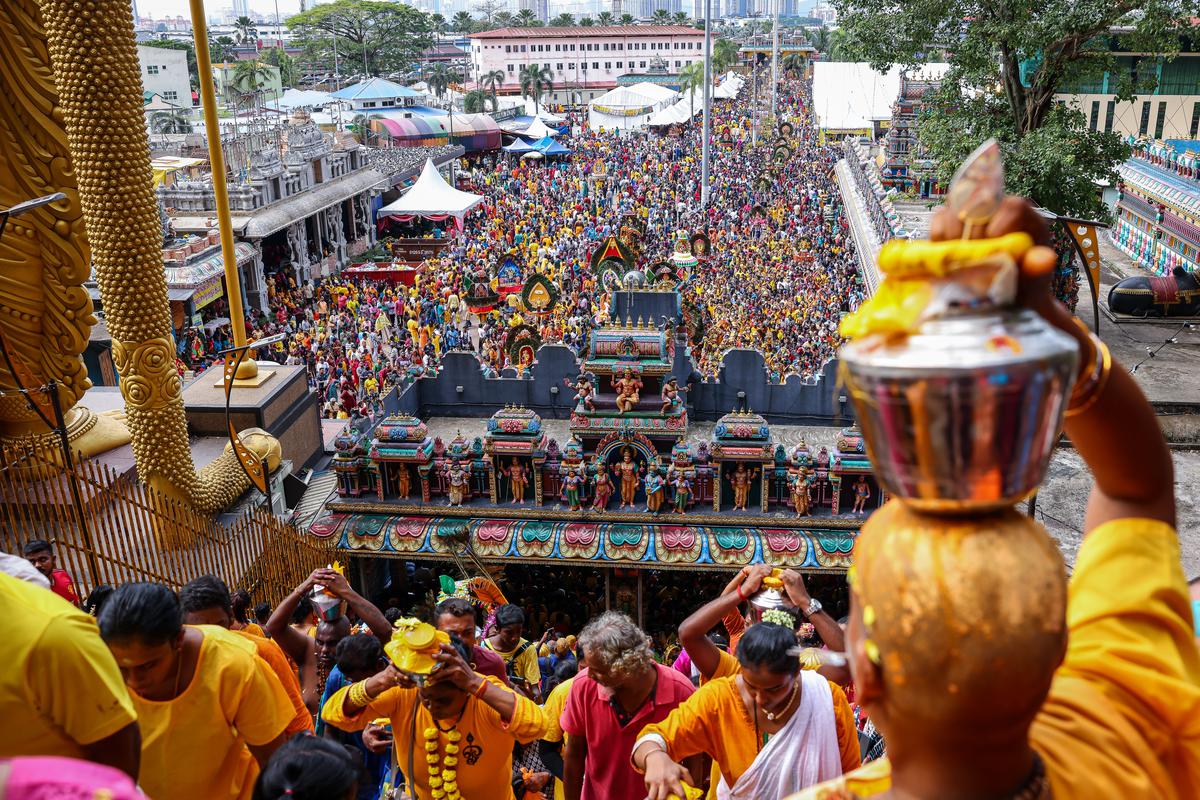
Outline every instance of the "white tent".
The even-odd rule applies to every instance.
[[[539,108],[531,98],[524,101],[524,110],[526,116],[536,117],[551,125],[557,125],[567,121],[564,117],[554,114],[543,107]]]
[[[557,130],[554,130],[547,126],[541,118],[537,117],[521,134],[524,137],[535,141],[547,137],[545,136],[555,137],[559,135]]]
[[[278,100],[272,100],[264,104],[268,107],[288,111],[298,108],[315,108],[327,106],[335,102],[331,94],[326,92],[311,90],[299,90],[290,88],[285,90]]]
[[[734,99],[744,84],[743,79],[739,76],[730,73],[715,89],[711,96],[716,99]]]
[[[868,63],[819,61],[814,64],[813,91],[813,109],[820,127],[828,131],[851,134],[870,134],[874,120],[890,118],[893,106],[899,94],[902,67],[896,65],[886,73],[875,71]],[[912,77],[919,75],[931,80],[939,80],[945,73],[949,65],[942,63],[929,63],[909,72]]]
[[[470,210],[483,201],[483,196],[461,191],[450,186],[441,175],[431,160],[427,160],[422,172],[415,184],[400,198],[377,211],[377,218],[422,216],[429,217],[453,216],[461,221]]]
[[[664,109],[679,97],[679,93],[656,84],[644,82],[627,87],[618,87],[589,102],[588,125],[593,129],[603,128],[607,130],[633,130],[643,127],[654,113]]]

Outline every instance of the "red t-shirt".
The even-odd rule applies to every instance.
[[[64,569],[54,569],[49,577],[50,583],[50,588],[53,592],[74,605],[78,606],[79,599],[75,592],[73,582],[69,574]]]
[[[504,660],[493,652],[483,647],[475,646],[472,651],[472,666],[475,672],[481,675],[495,677],[503,682],[505,686],[511,688],[511,685]]]
[[[635,741],[645,725],[661,721],[696,690],[690,680],[671,668],[656,663],[657,679],[655,688],[645,702],[623,726],[609,700],[609,692],[589,677],[586,668],[578,674],[572,686],[560,721],[562,730],[569,735],[586,737],[587,755],[581,800],[641,800],[646,795],[644,780],[630,765],[630,755]]]

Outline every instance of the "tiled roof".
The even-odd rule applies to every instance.
[[[691,26],[669,25],[663,26],[641,25],[616,25],[608,26],[533,27],[529,28],[511,27],[471,34],[469,38],[476,39],[570,38],[631,37],[644,37],[674,35],[691,35],[702,36],[704,32]]]

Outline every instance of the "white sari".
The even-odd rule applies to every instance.
[[[722,777],[717,792],[717,800],[779,800],[810,786],[842,775],[842,770],[832,695],[828,682],[816,672],[805,670],[800,673],[802,695],[799,707],[780,731],[773,735],[745,773],[729,788]]]

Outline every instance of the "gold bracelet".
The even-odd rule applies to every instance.
[[[1072,393],[1065,417],[1072,418],[1082,414],[1090,409],[1098,400],[1106,387],[1111,372],[1112,364],[1111,351],[1099,338],[1092,334],[1092,343],[1096,350],[1096,368],[1082,387],[1078,386]]]
[[[364,680],[359,682],[352,684],[349,691],[349,698],[353,704],[364,708],[372,702],[375,698],[369,694],[366,685],[368,681]]]

